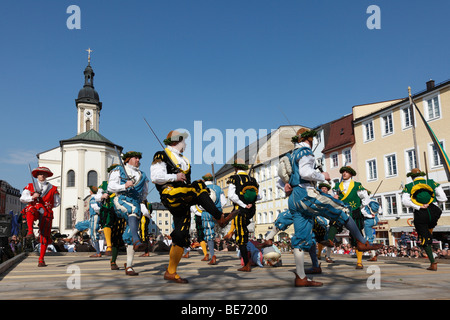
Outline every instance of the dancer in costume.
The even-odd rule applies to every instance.
[[[235,169],[235,174],[228,179],[228,197],[234,205],[234,209],[239,212],[234,219],[235,237],[236,244],[238,245],[241,255],[244,261],[244,266],[237,271],[250,272],[251,270],[251,262],[248,256],[247,244],[249,240],[249,232],[247,227],[250,223],[256,211],[256,207],[255,203],[258,198],[259,185],[256,180],[248,174],[247,175],[248,165],[241,159],[236,159],[232,165]]]
[[[108,193],[108,182],[104,180],[97,193],[97,197],[100,196],[102,205],[100,211],[100,224],[104,234],[107,245],[105,255],[111,256],[110,265],[111,270],[120,270],[116,262],[120,247],[124,246],[123,235],[127,224],[125,218],[121,218],[117,216],[114,205],[114,201],[115,193]],[[107,169],[108,175],[119,164],[113,164]]]
[[[89,201],[89,232],[90,238],[92,245],[96,251],[96,254],[89,256],[92,257],[100,257],[102,256],[99,244],[100,234],[99,229],[100,231],[100,219],[99,215],[101,206],[101,197],[96,197],[98,188],[94,186],[89,186],[91,197]]]
[[[127,226],[123,235],[123,239],[127,246],[127,261],[125,267],[125,271],[126,275],[135,276],[139,274],[133,270],[133,265],[134,253],[139,248],[144,246],[139,235],[139,226],[142,215],[141,207],[141,203],[146,200],[148,193],[148,179],[145,173],[139,169],[142,156],[141,152],[130,151],[122,156],[124,166],[116,166],[110,173],[108,184],[108,192],[117,194],[113,199],[114,206],[118,217],[123,218],[127,221]]]
[[[437,224],[442,212],[436,202],[447,202],[447,197],[441,186],[433,180],[424,178],[426,174],[417,168],[414,168],[406,175],[414,180],[404,187],[402,197],[402,204],[407,207],[414,209],[413,222],[418,235],[420,245],[426,253],[431,264],[426,270],[437,271],[437,263],[433,257],[432,246],[432,232]]]
[[[359,231],[352,218],[351,220],[348,214],[349,208],[342,202],[325,193],[315,188],[316,182],[330,181],[330,176],[327,172],[319,173],[314,169],[315,159],[311,148],[313,143],[313,139],[316,134],[315,130],[308,130],[302,127],[292,140],[295,144],[295,148],[291,155],[287,155],[291,166],[291,174],[288,182],[285,186],[285,191],[289,196],[288,205],[294,221],[294,226],[295,234],[291,242],[294,249],[294,257],[296,265],[296,271],[295,286],[322,286],[322,283],[307,279],[304,267],[304,250],[309,251],[313,245],[314,249],[316,245],[312,230],[313,226],[314,216],[319,215],[323,216],[330,220],[336,220],[345,225],[350,232],[356,237],[358,237],[358,249],[362,251],[366,251],[378,248],[379,246],[371,245],[367,242]]]
[[[201,261],[209,261],[209,265],[214,265],[218,262],[215,253],[214,255],[214,250],[215,230],[214,232],[215,223],[210,213],[206,211],[200,206],[201,213],[199,219],[197,213],[200,211],[196,209],[200,208],[195,205],[196,211],[196,217],[195,215],[197,229],[198,233],[198,239],[202,248],[205,257]],[[210,196],[212,200],[215,204],[218,210],[222,211],[223,205],[224,207],[227,201],[225,196],[221,188],[217,185],[213,183],[214,178],[211,173],[208,173],[201,178],[205,181],[205,184],[210,191]]]
[[[188,283],[188,280],[180,277],[177,273],[177,268],[183,254],[184,248],[190,246],[190,240],[189,233],[191,218],[190,207],[194,205],[201,205],[223,228],[234,216],[230,214],[225,218],[210,198],[208,189],[203,181],[199,180],[191,182],[191,167],[188,159],[182,155],[186,147],[186,142],[187,134],[171,130],[164,141],[167,147],[163,151],[159,151],[155,153],[151,167],[151,179],[155,184],[160,196],[162,204],[168,209],[173,216],[174,228],[171,234],[172,244],[169,255],[169,265],[164,275],[164,279],[172,281],[176,283]]]
[[[40,254],[38,263],[38,267],[44,267],[46,266],[44,258],[47,248],[52,242],[51,232],[53,216],[53,208],[60,205],[60,197],[56,187],[45,180],[54,174],[46,167],[37,167],[32,172],[32,176],[38,180],[27,185],[22,192],[20,200],[23,203],[27,204],[24,210],[28,228],[28,232],[26,237],[30,239],[34,238],[33,227],[35,221],[39,221]]]
[[[321,257],[323,249],[325,246],[321,243],[327,238],[329,221],[325,218],[318,215],[315,219],[314,223],[313,232],[314,232],[317,243],[317,259],[321,261]],[[328,194],[331,189],[331,185],[327,184],[329,183],[321,182],[323,183],[319,183],[318,187],[323,193]],[[321,268],[320,271],[316,273],[321,273]],[[317,268],[316,271],[319,271]],[[320,264],[319,267],[320,268]]]
[[[351,206],[351,215],[361,233],[364,228],[364,217],[361,211],[361,206],[366,206],[371,202],[367,191],[360,183],[353,180],[353,177],[356,176],[356,172],[351,166],[345,166],[340,169],[340,173],[342,174],[342,181],[333,188],[336,198]],[[356,269],[363,269],[362,261],[363,251],[356,249],[356,254],[357,258]],[[351,236],[350,238],[352,246],[356,246],[356,239]]]
[[[152,206],[150,202],[145,201],[145,203],[141,203],[141,207],[142,215],[139,232],[140,232],[140,236],[142,240],[146,245],[144,249],[144,253],[139,256],[141,257],[148,257],[149,255],[149,241],[150,239],[149,228],[148,228],[150,223],[152,210]]]
[[[110,200],[110,195],[107,191],[108,182],[104,180],[98,188],[96,195],[96,200],[101,203],[99,214],[99,223],[105,237],[106,245],[105,255],[109,256],[112,254],[111,231],[111,227],[113,223],[115,216],[114,206]],[[113,167],[118,165],[114,165],[107,168],[107,173],[109,174]]]
[[[369,204],[363,207],[361,211],[364,217],[364,233],[367,241],[372,244],[375,239],[374,228],[378,224],[379,220],[378,214],[382,214],[382,209],[380,205],[377,201],[371,198]],[[372,262],[377,261],[377,255],[375,250],[371,250],[371,258],[367,260]],[[370,196],[370,191],[369,194]]]

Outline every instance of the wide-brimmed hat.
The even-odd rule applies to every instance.
[[[209,173],[205,174],[202,178],[203,180],[208,181],[212,181],[213,179],[213,177],[211,173]]]
[[[345,170],[346,171],[352,175],[352,176],[356,176],[356,172],[352,167],[348,166],[345,166],[341,167],[341,168],[339,172],[342,174]]]
[[[249,169],[248,168],[248,166],[243,159],[239,158],[237,158],[232,165],[234,167],[238,169],[245,170]]]
[[[34,178],[38,178],[36,177],[40,174],[46,174],[48,178],[49,177],[53,176],[53,174],[49,168],[45,167],[38,167],[33,170],[32,169],[32,174]]]
[[[420,176],[424,176],[427,174],[425,173],[424,172],[417,168],[414,168],[410,171],[412,172],[407,173],[407,177],[412,177],[410,178],[415,179],[415,178]]]
[[[95,195],[98,191],[98,187],[94,186],[89,186],[89,188]]]
[[[164,138],[164,144],[169,145],[175,142],[180,142],[184,139],[185,139],[189,136],[188,133],[182,132],[184,133],[181,133],[175,130],[173,130],[169,132],[166,138],[165,140]]]
[[[313,139],[317,134],[318,133],[314,130],[310,130],[305,128],[300,128],[297,132],[295,136],[290,140],[294,143],[296,143],[301,142],[307,140],[311,142],[313,141]]]
[[[330,185],[326,183],[320,183],[318,186],[319,190],[320,189],[323,187],[325,187],[329,190],[331,190],[331,185]]]
[[[142,154],[143,153],[134,151],[130,151],[121,156],[123,160],[125,164],[126,163],[133,157],[138,157],[140,159],[142,158]]]

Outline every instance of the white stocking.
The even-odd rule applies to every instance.
[[[296,272],[298,276],[302,279],[306,277],[306,276],[304,268],[304,253],[302,250],[295,248],[294,251],[294,256],[296,267]]]
[[[133,248],[133,245],[127,245],[127,267],[131,267],[133,266],[134,254],[135,252]]]

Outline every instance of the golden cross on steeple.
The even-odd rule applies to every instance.
[[[92,52],[94,51],[92,50],[91,50],[89,47],[86,51],[88,52],[88,62],[90,65],[91,53]]]

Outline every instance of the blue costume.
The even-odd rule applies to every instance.
[[[375,232],[373,228],[373,227],[377,225],[379,221],[378,214],[380,209],[380,205],[375,201],[371,201],[369,204],[362,209],[362,212],[364,216],[364,229],[365,237],[368,242],[372,244],[375,238]]]
[[[291,241],[294,248],[302,249],[307,251],[316,244],[313,233],[314,217],[318,215],[322,216],[330,220],[346,224],[349,218],[348,214],[349,210],[342,201],[335,199],[331,196],[317,189],[312,186],[307,188],[300,186],[311,182],[303,179],[300,175],[298,163],[301,158],[306,156],[313,155],[311,148],[305,147],[294,150],[292,155],[289,156],[291,161],[292,173],[289,183],[293,188],[292,194],[290,196],[288,202],[290,211],[293,217],[295,234]]]
[[[126,220],[127,222],[127,226],[123,234],[123,239],[125,243],[130,245],[142,242],[138,234],[139,228],[139,221],[141,220],[142,214],[140,205],[146,198],[147,192],[147,188],[149,180],[144,172],[141,171],[141,179],[132,187],[123,192],[116,193],[116,197],[114,199],[114,203],[117,216]],[[127,180],[127,177],[122,166],[118,166],[112,171],[119,171],[121,184],[125,184]],[[136,217],[130,220],[130,216]]]

